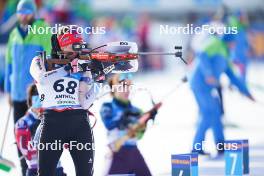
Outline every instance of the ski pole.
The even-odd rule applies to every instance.
[[[97,96],[95,100],[98,100],[107,95],[112,92],[110,91],[109,91],[102,93],[102,94]]]
[[[257,91],[264,93],[264,86],[256,83],[250,82],[249,81],[249,86],[256,90]]]
[[[159,102],[157,103],[156,104],[152,98],[152,102],[154,105],[154,109],[156,106],[158,110],[159,109],[165,100],[166,99],[171,96],[171,94],[175,92],[176,88],[177,89],[185,83],[187,82],[187,78],[185,75],[180,81],[180,82],[176,84],[176,86],[163,96]]]
[[[179,84],[178,82],[174,88],[173,88],[161,98],[161,102],[168,98],[171,94],[175,92],[175,90],[179,88],[181,86],[188,81],[187,76],[185,76],[182,78],[181,79],[179,82]]]
[[[4,128],[3,138],[0,151],[0,156],[2,156],[5,142],[6,138],[6,136],[8,128],[10,118],[11,114],[12,107],[10,106],[9,105],[8,118],[7,116],[7,121]]]
[[[147,91],[150,96],[153,106],[152,110],[153,109],[159,109],[163,103],[163,101],[169,97],[169,95],[170,97],[172,93],[175,92],[176,88],[177,89],[185,83],[187,82],[187,78],[185,75],[176,86],[163,96],[159,102],[157,103],[156,104],[151,93],[148,89],[143,89]]]
[[[183,84],[188,81],[186,76],[182,77],[184,78],[181,78],[180,82],[171,90],[165,95],[164,95],[162,99],[165,99],[172,94],[175,90],[176,89],[178,88]],[[154,105],[156,104],[152,95],[149,89],[145,88],[140,88],[137,90],[142,90],[146,91],[149,95],[151,99],[152,104]],[[98,100],[107,95],[112,92],[110,91],[106,91],[108,92],[105,92],[100,95],[96,97],[96,100]]]
[[[7,116],[7,121],[4,128],[3,138],[0,151],[0,170],[2,170],[6,172],[11,172],[9,171],[13,168],[15,168],[15,164],[13,162],[2,157],[5,141],[7,133],[8,126],[11,114],[12,107],[10,106],[9,105],[8,118]]]
[[[254,103],[256,103],[256,104],[261,106],[264,107],[264,101],[262,101],[259,99],[254,99]]]

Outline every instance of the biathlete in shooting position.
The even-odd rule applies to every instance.
[[[140,127],[138,122],[143,115],[142,111],[138,108],[132,105],[129,99],[129,87],[132,83],[130,76],[131,74],[121,73],[123,74],[116,74],[110,78],[108,83],[112,90],[111,95],[113,96],[113,100],[102,105],[100,112],[103,122],[108,131],[108,136],[110,143],[115,144],[118,140],[117,146],[121,145],[119,149],[113,151],[113,156],[111,165],[108,174],[131,174],[148,176],[152,175],[142,155],[137,147],[137,141],[142,138],[145,131],[146,125],[147,120],[142,122]],[[154,119],[157,113],[157,109],[153,108],[148,115],[147,119]]]
[[[37,90],[36,85],[32,84],[29,88],[28,90],[28,94],[27,103],[29,108],[26,114],[17,121],[15,125],[15,136],[17,144],[18,147],[20,151],[25,159],[28,166],[26,173],[26,176],[37,176],[38,163],[37,148],[38,143],[38,139],[40,135],[41,128],[40,121],[40,113],[41,105]],[[63,169],[60,164],[61,163],[58,163],[56,171],[56,176],[65,176],[67,175],[63,173]]]
[[[77,52],[72,49],[73,43],[83,43],[83,37],[76,32],[69,32],[69,27],[64,27],[58,34],[54,34],[51,39],[52,47],[52,58],[71,59],[74,61],[66,65],[60,65],[56,68],[50,71],[47,71],[47,66],[40,56],[35,57],[32,61],[30,69],[30,72],[36,83],[42,107],[43,121],[43,127],[41,131],[40,143],[46,146],[46,150],[38,150],[39,162],[39,167],[38,172],[39,176],[55,176],[56,167],[64,148],[68,148],[74,163],[77,176],[89,176],[93,175],[94,146],[93,136],[88,117],[87,110],[96,98],[97,90],[92,87],[97,83],[94,83],[90,72],[91,71],[81,70],[76,65],[79,56]],[[52,150],[50,145],[45,144],[59,142],[64,145],[56,150]]]

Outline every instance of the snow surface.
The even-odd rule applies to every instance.
[[[190,152],[192,142],[197,122],[197,107],[192,94],[187,83],[177,87],[181,77],[188,71],[183,64],[172,59],[171,64],[175,64],[175,69],[165,72],[160,72],[145,74],[138,74],[135,79],[134,83],[135,85],[149,88],[156,102],[162,99],[164,95],[175,87],[177,88],[174,93],[167,96],[157,116],[154,124],[149,124],[148,128],[143,138],[139,143],[139,147],[151,171],[154,176],[170,175],[171,169],[171,161],[170,163],[171,154],[178,154]],[[225,134],[227,139],[249,139],[250,147],[250,168],[252,176],[263,176],[264,170],[264,119],[264,64],[256,63],[250,65],[249,79],[252,84],[251,88],[253,94],[259,102],[255,103],[242,96],[236,91],[231,91],[227,88],[224,89],[224,93],[225,109],[226,113],[224,118],[226,122],[236,124],[239,128],[225,128]],[[110,96],[105,96],[97,101],[92,108],[92,112],[95,112],[97,117],[97,124],[94,129],[95,147],[96,147],[94,168],[95,170],[94,176],[101,176],[105,174],[107,166],[109,163],[110,156],[107,146],[106,132],[98,113],[101,103],[109,100]],[[203,158],[199,158],[199,174],[202,176],[223,176],[225,165],[223,159],[214,161]],[[15,162],[18,167],[19,165],[13,132],[13,120],[11,119],[9,124],[7,141],[4,150],[4,157],[9,159]],[[136,91],[132,97],[134,104],[147,111],[151,106],[151,102],[146,91]],[[75,176],[74,166],[69,154],[66,150],[61,157],[62,165],[69,176]],[[8,106],[6,96],[0,99],[0,111],[1,117],[0,130],[0,134],[3,134],[4,125],[8,111]],[[13,170],[10,176],[19,176],[19,166],[17,169]],[[213,139],[210,131],[207,136],[207,141],[212,144]],[[1,176],[8,175],[0,171]],[[253,84],[258,84],[258,87]]]

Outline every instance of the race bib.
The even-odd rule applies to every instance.
[[[63,77],[52,81],[47,84],[39,86],[38,87],[39,95],[41,103],[43,108],[47,108],[66,107],[73,107],[80,106],[79,97],[79,80],[74,78],[68,77]]]

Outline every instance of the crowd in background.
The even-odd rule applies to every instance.
[[[44,18],[46,22],[53,26],[56,24],[77,24],[82,27],[93,26],[104,26],[107,32],[103,35],[85,35],[85,40],[93,46],[97,46],[110,41],[125,40],[134,41],[138,43],[141,51],[147,51],[152,50],[159,51],[163,51],[165,44],[161,42],[158,46],[152,43],[149,35],[153,22],[158,20],[162,21],[163,19],[156,19],[158,15],[154,17],[147,13],[143,12],[142,13],[112,14],[103,13],[97,14],[92,8],[91,1],[81,0],[49,0],[45,1],[41,0],[35,0],[38,11],[38,18]],[[19,0],[7,0],[1,1],[0,18],[0,66],[0,89],[3,90],[4,68],[5,49],[8,36],[11,30],[15,25],[17,21],[15,16],[16,6]],[[261,12],[257,12],[249,15],[247,34],[250,34],[250,43],[252,50],[252,54],[251,58],[256,58],[260,60],[264,58],[264,27],[261,18]],[[210,20],[209,16],[213,15],[209,13],[198,14],[200,13],[191,12],[182,19],[181,18],[181,23],[192,23],[197,25],[202,24]],[[141,60],[141,67],[143,71],[156,70],[161,70],[166,66],[160,57],[151,60],[145,58]],[[191,57],[191,52],[185,52],[186,58]],[[172,16],[170,19],[165,19],[167,21],[174,21]]]

